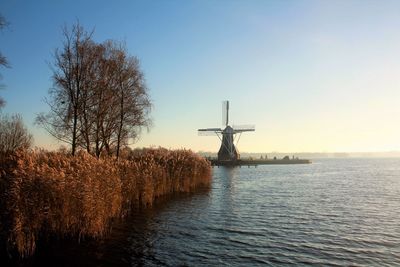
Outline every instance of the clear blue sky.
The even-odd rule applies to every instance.
[[[43,100],[52,84],[50,65],[55,48],[62,46],[61,26],[73,24],[78,18],[86,29],[95,28],[94,39],[99,42],[109,39],[125,41],[130,53],[140,59],[154,105],[152,113],[154,125],[149,133],[143,132],[141,140],[133,146],[159,145],[171,148],[190,148],[194,150],[216,151],[219,147],[217,138],[197,136],[196,128],[221,126],[221,100],[231,100],[231,122],[237,124],[256,124],[256,131],[242,136],[239,146],[241,151],[254,152],[279,151],[285,152],[320,151],[377,151],[400,150],[400,1],[392,1],[162,1],[32,1],[4,0],[0,3],[0,12],[11,24],[0,33],[0,50],[10,61],[12,68],[0,70],[3,76],[1,83],[7,87],[0,94],[7,102],[4,113],[21,113],[38,146],[52,147],[59,146],[45,132],[33,125],[35,114],[48,110]]]

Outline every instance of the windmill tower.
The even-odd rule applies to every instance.
[[[255,126],[229,126],[229,101],[224,101],[222,104],[222,124],[225,129],[219,128],[212,128],[198,129],[199,135],[212,135],[216,134],[221,141],[221,146],[218,153],[218,161],[234,161],[239,158],[239,154],[236,148],[237,145],[243,132],[255,131]]]

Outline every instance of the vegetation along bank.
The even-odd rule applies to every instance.
[[[2,154],[0,161],[0,247],[24,257],[32,255],[39,239],[56,238],[74,238],[78,241],[81,237],[101,237],[109,231],[112,224],[112,220],[126,216],[132,208],[150,206],[158,197],[179,192],[190,192],[200,187],[209,187],[211,179],[211,170],[210,163],[205,159],[188,150],[170,150],[159,148],[130,151],[120,160],[109,157],[99,159],[85,152],[81,151],[74,156],[64,152],[50,152],[42,150],[30,151],[24,150],[12,153]]]

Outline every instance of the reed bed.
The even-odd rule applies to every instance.
[[[39,239],[45,239],[49,237],[64,238],[101,237],[109,231],[113,219],[122,217],[130,212],[134,208],[151,206],[158,197],[179,192],[190,192],[199,187],[209,187],[211,178],[211,168],[208,161],[187,150],[168,150],[160,148],[135,151],[125,154],[124,159],[104,158],[98,159],[86,153],[81,152],[74,157],[62,152],[50,152],[42,150],[30,151],[20,151],[10,154],[0,156],[0,242],[10,251],[17,251],[20,256],[25,257],[33,254]]]

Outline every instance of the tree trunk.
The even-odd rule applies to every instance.
[[[120,118],[119,127],[117,135],[117,143],[116,154],[117,160],[119,159],[119,155],[121,142],[121,135],[123,126],[124,116],[124,95],[123,88],[121,88],[121,92],[120,107]]]
[[[74,112],[73,125],[72,142],[72,155],[75,156],[76,149],[77,129],[77,120],[78,118],[76,108],[75,108]]]

